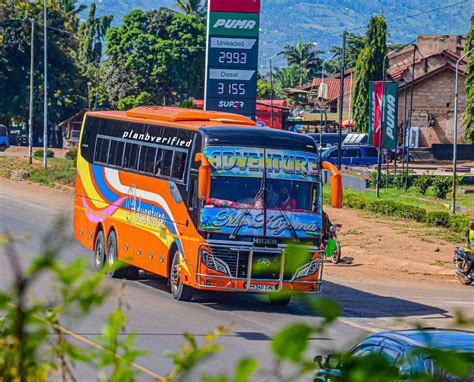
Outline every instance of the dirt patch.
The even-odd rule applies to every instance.
[[[452,282],[456,281],[451,265],[454,244],[449,239],[453,237],[444,229],[427,228],[422,224],[410,221],[394,220],[374,216],[360,211],[349,209],[339,210],[328,208],[327,212],[334,223],[341,223],[343,227],[338,235],[342,245],[342,257],[348,259],[347,264],[326,266],[325,271],[327,275],[344,276],[356,280],[379,280],[387,279],[403,281],[413,280],[435,282]]]

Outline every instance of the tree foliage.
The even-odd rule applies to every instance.
[[[188,15],[196,15],[202,17],[206,15],[207,9],[207,0],[206,2],[205,0],[204,5],[201,0],[177,0],[176,3],[176,7],[183,12]]]
[[[359,36],[353,33],[348,32],[346,36],[345,66],[347,68],[351,68],[356,67],[357,59],[365,44],[365,40],[364,36]],[[330,53],[334,55],[334,57],[326,63],[325,68],[327,72],[332,73],[338,73],[340,70],[342,59],[342,46],[332,46]]]
[[[35,83],[34,106],[35,114],[34,123],[36,127],[35,136],[40,136],[38,129],[42,127],[42,109],[44,91],[43,86],[43,30],[41,22],[43,18],[43,2],[39,0],[33,2],[9,0],[0,0],[0,118],[8,125],[10,120],[25,121],[28,115],[29,78],[30,74],[31,20],[35,20],[35,54],[34,71]],[[80,19],[62,2],[53,2],[48,5],[48,24],[50,28],[48,35],[48,99],[50,124],[58,122],[72,115],[86,105],[86,83],[83,78],[77,55],[79,45],[79,41],[75,35]]]
[[[300,37],[294,45],[286,44],[283,49],[285,58],[290,66],[293,66],[297,68],[300,75],[299,82],[300,86],[310,75],[314,74],[321,69],[322,59],[318,56],[323,52],[314,48],[314,44],[310,43],[302,43]]]
[[[386,41],[387,25],[383,16],[375,16],[370,19],[365,39],[365,44],[357,59],[354,75],[354,82],[353,104],[355,127],[358,131],[365,132],[368,130],[369,105],[369,81],[383,80],[383,59],[387,51]]]
[[[466,105],[466,110],[464,120],[465,130],[464,141],[467,143],[474,143],[474,61],[473,54],[469,54],[467,58],[468,66],[467,64],[466,74],[467,72],[465,83]],[[471,27],[467,37],[465,48],[465,52],[469,52],[470,50],[474,48],[474,12],[471,17]]]
[[[122,98],[129,97],[129,101],[145,97],[151,103],[159,105],[164,104],[174,104],[190,97],[202,97],[204,80],[205,46],[205,26],[202,19],[196,16],[179,14],[165,9],[148,12],[136,10],[125,16],[121,27],[113,27],[108,30],[106,40],[106,54],[110,56],[105,73],[104,82],[108,89],[111,104],[116,107]]]

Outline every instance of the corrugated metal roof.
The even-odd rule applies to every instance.
[[[330,78],[324,78],[324,82],[328,87],[328,93],[327,98],[329,101],[334,100],[339,98],[340,90],[340,79]],[[353,88],[355,82],[349,78],[344,80],[344,94],[351,92],[351,83]],[[322,83],[321,78],[314,78],[312,84],[313,88],[318,87]]]

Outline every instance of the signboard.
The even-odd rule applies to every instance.
[[[370,98],[369,109],[369,143],[377,147],[392,149],[396,148],[396,144],[398,120],[398,84],[395,82],[370,81],[369,84],[369,94]]]
[[[260,0],[209,0],[206,72],[205,101],[204,110],[232,112],[255,118],[256,110],[256,96],[258,57],[259,18]]]
[[[208,146],[204,148],[204,153],[211,166],[212,175],[217,176],[233,176],[262,178],[265,170],[267,179],[279,179],[299,181],[318,181],[319,171],[319,158],[316,154],[286,150],[263,149],[246,147],[212,146]]]

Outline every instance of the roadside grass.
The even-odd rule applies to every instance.
[[[433,237],[451,243],[458,243],[464,241],[464,230],[453,231],[452,227],[447,227],[438,225],[434,226],[424,222],[418,222],[418,224],[410,224],[413,220],[409,218],[405,219],[393,216],[389,216],[379,213],[356,207],[360,216],[369,219],[374,216],[378,216],[382,224],[387,224],[399,232],[408,236],[420,238],[423,242],[434,243]],[[375,193],[371,191],[365,192],[360,192],[349,189],[344,189],[345,197],[354,197],[362,199],[368,202],[375,202],[376,200],[399,203],[407,206],[407,208],[418,207],[426,210],[427,213],[436,212],[442,212],[450,214],[450,210],[444,205],[447,201],[436,200],[431,194],[432,200],[427,200],[431,195],[419,195],[414,189],[407,192],[399,189],[381,190],[381,198],[377,199]],[[327,186],[324,190],[324,198],[325,202],[330,201],[330,191]],[[474,196],[470,195],[464,198],[469,203],[474,203]],[[464,213],[458,213],[457,216],[467,219],[471,215]],[[418,200],[425,197],[426,201]]]
[[[48,168],[44,170],[42,161],[34,159],[32,165],[29,164],[28,158],[0,157],[0,178],[9,179],[15,170],[21,170],[28,171],[30,175],[27,179],[27,181],[55,188],[72,188],[75,184],[76,169],[72,160],[57,158],[48,158]]]
[[[447,204],[451,204],[451,194],[448,195],[448,199],[444,200],[437,199],[434,194],[431,186],[425,195],[420,194],[416,189],[412,188],[405,192],[404,190],[393,188],[385,189],[381,189],[380,194],[380,200],[385,200],[396,201],[415,206],[422,207],[429,211],[449,211]],[[474,194],[457,194],[456,200],[456,204],[463,207],[474,210]],[[371,200],[377,200],[375,192],[371,191],[364,193],[364,198]]]

